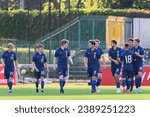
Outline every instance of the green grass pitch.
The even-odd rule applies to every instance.
[[[142,92],[141,94],[137,94],[133,92],[133,94],[116,94],[115,91],[115,87],[113,86],[101,86],[100,89],[101,93],[99,94],[91,94],[90,91],[90,86],[88,86],[85,84],[66,84],[65,90],[65,94],[64,95],[60,95],[59,92],[59,84],[46,84],[45,87],[45,91],[44,93],[38,92],[40,93],[35,93],[35,85],[33,84],[28,84],[22,85],[24,84],[20,84],[13,87],[13,92],[14,93],[10,94],[8,92],[7,86],[0,86],[0,100],[150,100],[150,87],[144,86],[146,87],[142,87]]]

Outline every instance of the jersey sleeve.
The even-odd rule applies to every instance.
[[[111,57],[112,56],[111,49],[108,50],[108,55]]]
[[[144,50],[145,49],[141,48],[140,53],[140,55],[144,55]]]
[[[101,56],[101,51],[97,51],[97,57],[100,58]]]
[[[36,60],[36,54],[34,54],[33,57],[32,61],[35,62]]]
[[[68,58],[70,55],[70,51],[68,49]]]
[[[84,57],[88,57],[88,50],[86,50],[84,54]]]
[[[47,61],[47,58],[45,54],[44,56],[44,63],[48,62]]]
[[[14,61],[18,60],[17,59],[17,55],[18,54],[14,53]]]
[[[59,52],[58,48],[55,52],[55,57],[58,57],[59,53]]]
[[[121,53],[120,58],[122,62],[124,59],[124,53]]]
[[[5,59],[5,52],[3,52],[2,55],[2,59]]]

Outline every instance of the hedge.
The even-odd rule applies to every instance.
[[[61,17],[60,23],[59,20],[58,11],[52,11],[51,20],[51,30],[57,29],[58,27],[63,25],[65,24],[76,17],[80,16],[81,15],[109,15],[120,16],[135,17],[139,17],[150,18],[150,10],[146,10],[128,9],[94,9],[86,10],[80,9],[79,13],[78,10],[71,10],[70,16],[69,14],[68,16],[68,11],[65,11],[61,12],[61,14],[60,19]],[[1,38],[22,39],[24,39],[22,40],[28,39],[28,12],[24,10],[13,10],[11,11],[0,11],[0,38]],[[42,11],[42,13],[41,18],[39,11],[35,10],[31,11],[30,10],[29,19],[29,29],[30,39],[35,40],[48,33],[49,32],[48,23],[49,18],[48,17],[48,12],[44,11]]]

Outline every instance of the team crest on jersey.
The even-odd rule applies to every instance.
[[[14,59],[14,55],[12,54],[11,53],[11,58],[9,59]]]

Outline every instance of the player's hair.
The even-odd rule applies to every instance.
[[[136,38],[136,39],[133,40],[137,42],[140,43],[140,39]]]
[[[125,44],[125,48],[128,48],[129,46],[129,44]]]
[[[112,40],[111,42],[116,45],[117,45],[117,41],[116,40]]]
[[[43,44],[39,44],[37,47],[37,48],[41,48],[45,46]]]
[[[128,41],[132,41],[133,43],[134,39],[133,38],[129,38]]]
[[[62,39],[60,42],[61,45],[63,45],[70,42],[68,41],[70,40],[64,39]]]
[[[99,39],[95,39],[95,43],[96,42],[100,43],[100,40]]]
[[[95,40],[90,40],[87,42],[93,44],[91,45],[96,45]]]
[[[8,43],[7,45],[8,49],[10,47],[14,47],[13,43]]]

